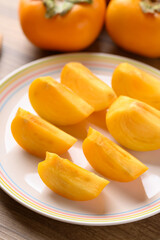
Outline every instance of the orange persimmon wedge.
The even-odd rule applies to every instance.
[[[64,85],[58,82],[52,78],[50,77],[40,77],[32,82],[29,89],[29,98],[33,108],[41,117],[50,122],[54,124],[61,125],[70,125],[75,124],[83,120],[89,116],[94,110],[92,106],[91,106],[81,98],[69,89]]]
[[[112,87],[118,96],[128,96],[128,97],[136,99],[146,103],[159,110],[160,110],[160,83],[159,79],[151,75],[126,62],[119,64],[114,71],[112,77]]]
[[[109,107],[116,98],[116,94],[115,94],[113,89],[96,76],[86,67],[80,63],[78,62],[71,62],[66,64],[62,70],[61,75],[61,83],[62,83],[68,87],[93,107],[95,111],[98,111],[103,110]]]
[[[83,145],[83,151],[88,161],[95,170],[100,173],[107,178],[111,179],[112,180],[123,182],[128,182],[133,180],[137,178],[142,174],[148,169],[146,166],[133,156],[119,146],[97,131],[91,128],[89,128],[88,137],[84,140]]]
[[[116,100],[111,106],[106,114],[106,123],[108,130],[118,143],[127,148],[132,150],[139,151],[150,151],[160,149],[160,111],[157,109],[145,103],[135,99],[125,96],[119,96]]]
[[[49,151],[54,152],[58,154],[61,154],[65,152],[77,141],[75,138],[68,134],[51,124],[39,117],[34,115],[29,112],[19,108],[16,115],[11,124],[11,128],[12,134],[17,143],[24,149],[30,153],[37,156],[41,158],[44,158],[46,154],[46,151]]]
[[[85,201],[90,200],[95,198],[100,194],[103,189],[109,182],[93,173],[76,165],[70,161],[66,159],[64,159],[60,157],[56,154],[47,152],[46,155],[46,159],[38,164],[38,172],[42,180],[51,190],[60,195],[71,200],[81,201]]]

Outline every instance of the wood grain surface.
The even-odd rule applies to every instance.
[[[92,227],[73,225],[49,219],[29,210],[12,199],[1,190],[0,191],[0,240],[37,240],[48,240],[52,239],[59,240],[82,240],[88,240],[92,239],[97,240],[160,240],[160,214],[140,221],[123,225],[106,227]],[[18,19],[18,0],[0,0],[0,32],[3,36],[2,48],[0,52],[0,80],[7,74],[26,63],[39,58],[59,53],[57,52],[40,50],[32,45],[25,37],[20,27]],[[160,69],[160,59],[151,59],[142,57],[123,51],[115,45],[109,37],[104,29],[98,38],[89,48],[84,51],[89,52],[99,52],[110,53],[129,57],[143,62]]]

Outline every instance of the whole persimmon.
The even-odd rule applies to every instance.
[[[99,34],[104,23],[105,12],[106,6],[105,0],[20,0],[19,7],[19,13],[20,21],[23,31],[28,39],[35,45],[41,48],[46,49],[64,51],[75,51],[83,49],[90,45],[96,39]]]
[[[138,54],[143,56],[152,57],[160,57],[160,0],[111,0],[106,11],[105,21],[107,30],[109,34],[115,43],[124,49]]]

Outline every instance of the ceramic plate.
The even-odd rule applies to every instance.
[[[147,152],[141,152],[129,151],[136,157],[149,167],[148,171],[136,180],[129,183],[122,183],[111,181],[97,198],[93,200],[83,202],[79,202],[68,200],[56,194],[46,187],[41,180],[37,172],[37,166],[40,160],[24,151],[15,141],[12,136],[10,128],[11,122],[18,108],[21,107],[34,113],[28,99],[28,89],[31,82],[37,77],[49,75],[59,81],[61,70],[66,63],[72,61],[77,61],[82,63],[89,68],[101,79],[110,85],[112,73],[117,65],[122,62],[128,62],[159,78],[160,74],[158,70],[136,61],[121,57],[107,54],[85,53],[67,54],[44,58],[26,65],[20,68],[9,75],[1,82],[0,91],[0,156],[1,186],[4,191],[20,203],[32,210],[51,218],[62,221],[72,223],[86,225],[110,225],[126,223],[136,221],[151,216],[160,212],[160,150]],[[66,153],[62,156],[71,160],[78,165],[93,172],[94,171],[85,159],[81,148],[83,140],[86,136],[88,127],[91,126],[110,138],[114,140],[107,131],[105,124],[105,115],[103,111],[92,115],[86,120],[78,124],[71,127],[63,127],[62,129],[78,138],[77,143]]]

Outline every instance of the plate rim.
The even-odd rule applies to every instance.
[[[1,187],[4,192],[10,197],[17,202],[28,209],[36,213],[51,219],[66,223],[74,224],[75,225],[92,226],[112,226],[125,224],[135,222],[146,219],[155,215],[159,214],[160,212],[160,211],[156,210],[155,212],[148,213],[148,214],[131,219],[124,220],[112,222],[89,222],[73,220],[68,219],[48,214],[36,209],[37,208],[32,207],[29,205],[25,203],[21,200],[15,196],[2,185]]]
[[[23,65],[20,67],[14,70],[10,73],[8,74],[0,80],[0,89],[8,82],[9,82],[11,77],[14,77],[15,74],[19,73],[24,70],[31,66],[33,66],[37,64],[45,61],[51,59],[61,58],[69,56],[86,56],[84,55],[104,57],[116,59],[122,61],[128,61],[134,64],[146,67],[151,71],[155,71],[158,75],[160,74],[160,70],[145,63],[135,60],[131,58],[125,57],[118,55],[103,53],[98,53],[94,52],[90,53],[86,52],[82,52],[80,53],[73,53],[59,54],[45,57],[35,60]],[[64,218],[51,215],[35,208],[29,205],[20,199],[12,193],[4,186],[1,183],[1,187],[4,192],[8,194],[11,198],[15,200],[22,205],[33,211],[42,215],[56,220],[73,224],[83,225],[94,226],[104,226],[117,225],[124,224],[141,220],[150,217],[159,213],[160,213],[160,209],[158,212],[158,209],[153,212],[148,213],[144,215],[129,219],[122,220],[113,222],[114,221],[108,222],[98,222],[98,218],[96,222],[89,222],[74,220]],[[0,168],[0,172],[1,174],[1,170]]]
[[[76,53],[70,53],[58,54],[45,57],[40,58],[27,63],[19,67],[12,71],[0,80],[0,89],[4,83],[11,77],[15,75],[17,73],[24,69],[28,68],[28,67],[44,61],[46,60],[53,59],[65,56],[74,56],[79,55],[79,56],[83,55],[87,55],[94,56],[95,55],[113,58],[118,59],[116,58],[122,59],[133,62],[137,65],[145,66],[151,70],[156,71],[159,75],[160,70],[150,65],[139,61],[131,58],[118,55],[114,54],[107,53],[89,52],[80,52]]]

